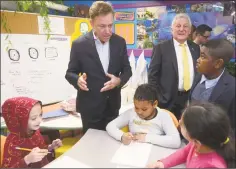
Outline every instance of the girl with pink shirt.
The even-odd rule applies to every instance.
[[[210,103],[202,102],[193,104],[187,107],[183,113],[180,121],[181,133],[189,142],[185,147],[177,151],[171,155],[152,164],[150,164],[146,167],[153,168],[168,168],[176,166],[185,163],[187,168],[235,168],[235,140],[229,135],[232,131],[230,126],[230,122],[226,112],[219,107]]]

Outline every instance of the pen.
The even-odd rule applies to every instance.
[[[20,150],[27,151],[31,152],[33,150],[31,149],[18,147],[15,147],[15,149]],[[52,152],[47,152],[50,153]]]

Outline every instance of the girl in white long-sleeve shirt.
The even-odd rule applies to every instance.
[[[171,117],[167,111],[163,109],[157,107],[158,103],[156,90],[151,85],[147,84],[142,84],[136,89],[134,97],[134,107],[126,111],[112,121],[107,125],[106,129],[109,135],[125,144],[129,144],[133,141],[145,142],[154,144],[165,147],[172,148],[179,148],[181,144],[181,141],[179,133]],[[129,133],[125,133],[120,129],[128,125]]]

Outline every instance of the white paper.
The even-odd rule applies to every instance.
[[[57,160],[52,162],[53,163],[50,163],[43,168],[92,168],[88,166],[68,156],[63,156],[58,158],[61,158]]]
[[[125,165],[139,167],[145,167],[148,160],[152,145],[147,143],[131,142],[131,144],[130,145],[126,145],[122,144],[118,150],[116,152],[111,161],[113,163],[115,163],[121,165]]]
[[[51,30],[50,34],[57,34],[64,35],[65,33],[64,18],[56,17],[49,17],[50,26],[50,30]],[[47,30],[45,33],[44,26],[45,28],[44,24],[44,20],[43,17],[39,16],[38,17],[38,22],[39,34],[47,34]]]

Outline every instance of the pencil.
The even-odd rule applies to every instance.
[[[33,150],[31,149],[18,147],[15,147],[15,149],[20,150],[27,151],[31,152]],[[50,153],[52,152],[47,152]]]

